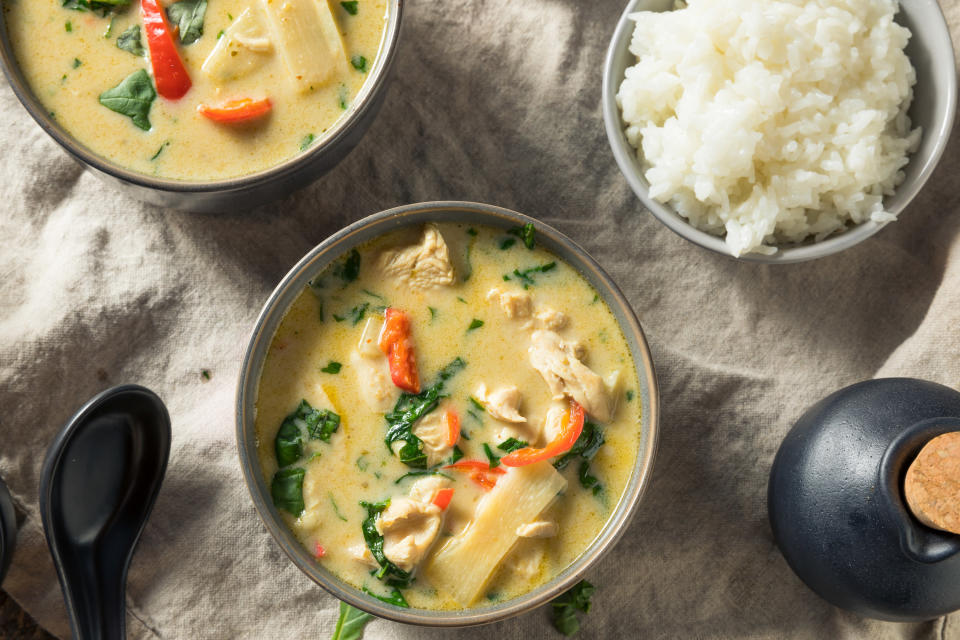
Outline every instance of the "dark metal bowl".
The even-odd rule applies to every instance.
[[[384,100],[390,71],[398,44],[404,0],[388,0],[388,16],[380,51],[363,86],[347,112],[329,129],[325,136],[307,150],[279,164],[256,173],[223,180],[196,182],[160,178],[132,171],[96,154],[81,144],[54,119],[49,114],[35,95],[23,75],[16,60],[7,31],[5,5],[9,0],[0,0],[0,64],[16,96],[38,124],[73,157],[106,182],[135,198],[158,206],[194,211],[220,211],[253,207],[285,196],[313,182],[340,162],[355,147],[371,124]]]
[[[650,480],[658,436],[659,397],[656,377],[648,345],[638,321],[625,297],[596,261],[566,236],[539,221],[513,211],[489,205],[464,202],[437,202],[407,205],[372,215],[337,232],[308,253],[279,283],[258,317],[241,367],[236,400],[237,438],[241,467],[255,506],[268,531],[295,565],[320,586],[339,599],[382,618],[418,625],[452,627],[487,623],[523,613],[558,596],[582,578],[584,573],[613,547],[625,530]],[[260,467],[254,423],[259,380],[270,343],[287,310],[312,279],[348,250],[393,230],[439,220],[497,227],[506,229],[533,222],[536,226],[538,243],[566,261],[592,285],[614,314],[630,349],[639,383],[638,396],[643,410],[638,455],[626,487],[606,524],[590,546],[574,561],[550,581],[517,598],[494,604],[483,603],[469,609],[442,611],[403,608],[387,604],[350,586],[319,565],[289,530],[271,500],[269,487]]]

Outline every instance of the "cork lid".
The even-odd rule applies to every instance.
[[[909,467],[904,482],[904,491],[907,503],[914,516],[924,524],[933,528],[953,533],[960,534],[960,430],[935,437],[926,444]]]

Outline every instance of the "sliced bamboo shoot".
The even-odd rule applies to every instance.
[[[519,527],[535,520],[540,514],[566,486],[566,481],[547,460],[526,466],[513,468],[498,479],[497,484],[479,503],[474,519],[462,533],[450,539],[437,551],[425,570],[425,574],[432,584],[466,606],[474,602],[503,559],[519,538],[516,532]]]
[[[347,64],[347,58],[339,29],[327,0],[261,0],[273,38],[291,78],[299,91],[306,92],[324,85],[333,78],[337,69]]]
[[[202,72],[216,82],[225,82],[242,77],[255,70],[268,60],[273,50],[273,46],[268,26],[259,4],[255,3],[243,11],[237,18],[224,32],[202,65]]]

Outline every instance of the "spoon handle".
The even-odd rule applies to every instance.
[[[95,552],[72,558],[62,558],[64,565],[63,569],[58,565],[59,575],[75,640],[122,640],[125,636],[125,604],[124,600],[126,573],[121,566],[109,571],[99,571],[93,561]]]

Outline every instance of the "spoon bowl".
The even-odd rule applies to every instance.
[[[103,392],[92,399],[69,420],[48,450],[41,473],[40,508],[47,541],[57,569],[74,636],[78,640],[124,638],[124,597],[127,570],[137,542],[153,507],[167,466],[171,440],[170,419],[164,404],[151,390],[135,385],[123,385]]]

